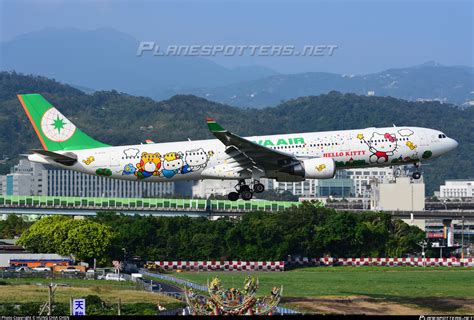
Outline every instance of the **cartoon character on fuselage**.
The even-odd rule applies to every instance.
[[[161,166],[161,155],[158,153],[151,153],[143,152],[141,156],[140,162],[136,164],[137,170],[135,173],[136,176],[141,179],[159,175],[159,170]]]
[[[370,163],[384,163],[389,161],[389,157],[393,156],[397,148],[397,139],[395,135],[388,133],[382,134],[374,132],[369,140],[366,142],[369,147],[369,151],[373,153],[370,157]]]
[[[171,178],[180,171],[183,166],[184,163],[182,153],[178,152],[170,152],[166,154],[165,155],[163,161],[163,168],[161,172],[163,176],[167,178]]]

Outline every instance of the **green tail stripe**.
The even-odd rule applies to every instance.
[[[220,132],[227,131],[217,123],[215,122],[208,122],[208,127],[211,132]]]
[[[110,146],[90,137],[79,129],[39,94],[23,94],[18,97],[44,149],[51,151],[71,150],[90,149]]]

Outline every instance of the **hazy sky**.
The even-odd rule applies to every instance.
[[[215,61],[225,66],[256,65],[267,66],[284,73],[311,71],[325,71],[347,73],[365,73],[379,71],[386,68],[410,66],[433,60],[448,65],[474,65],[473,35],[474,25],[474,1],[311,1],[176,1],[76,1],[48,0],[44,1],[0,0],[1,40],[8,41],[21,34],[50,27],[74,27],[82,29],[94,29],[102,27],[110,27],[129,34],[141,41],[154,41],[165,44],[204,44],[267,45],[276,44],[301,46],[308,45],[338,45],[332,57],[215,57]]]

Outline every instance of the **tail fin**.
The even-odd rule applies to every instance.
[[[44,149],[50,151],[89,149],[109,146],[108,145],[95,140],[80,130],[54,107],[39,94],[23,94],[17,96],[25,111]]]

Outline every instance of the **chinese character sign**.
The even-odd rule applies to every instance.
[[[73,299],[73,313],[71,313],[75,316],[79,316],[86,315],[86,304],[85,299]]]

